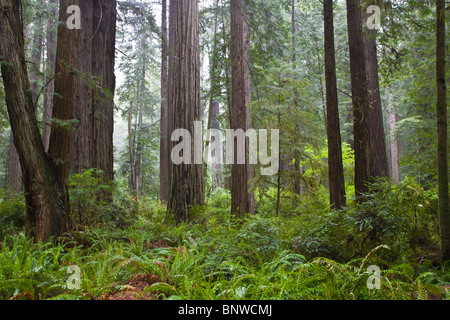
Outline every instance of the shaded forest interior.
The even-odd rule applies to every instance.
[[[449,47],[447,38],[448,2],[409,0],[280,0],[133,0],[0,0],[0,300],[7,299],[212,300],[229,299],[343,300],[352,299],[450,299],[450,221],[448,167],[448,97],[447,92]],[[69,283],[68,266],[75,272]]]

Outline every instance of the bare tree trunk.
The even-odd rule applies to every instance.
[[[161,116],[160,129],[161,133],[160,140],[160,197],[162,203],[167,203],[169,196],[169,190],[170,182],[169,178],[170,152],[169,148],[170,142],[169,122],[168,97],[168,52],[167,48],[168,44],[167,29],[167,0],[162,0],[162,37],[161,41],[162,49],[161,85]]]
[[[209,105],[207,125],[207,130],[212,129],[212,125],[213,121],[215,121],[218,114],[214,114],[214,110],[216,106],[219,102],[215,98],[217,91],[217,79],[216,75],[217,55],[217,40],[218,18],[218,0],[216,0],[215,5],[214,31],[213,38],[213,47],[212,52],[210,56],[210,66],[209,70],[210,82]],[[217,168],[217,164],[212,164],[211,167],[212,172],[211,176],[212,180],[212,189],[215,189],[214,173],[214,169]],[[208,164],[204,162],[203,167],[203,178],[206,179],[207,175]],[[205,151],[209,146],[211,137],[207,136],[205,143]]]
[[[80,173],[87,169],[92,168],[92,156],[94,143],[93,134],[93,92],[92,83],[86,79],[92,74],[93,38],[94,31],[93,4],[96,0],[86,0],[81,3],[80,11],[81,9],[82,27],[80,31],[77,67],[80,73],[76,80],[76,94],[75,119],[79,120],[73,135],[72,170],[76,173]]]
[[[169,138],[167,150],[168,154],[169,167],[168,174],[169,185],[168,204],[169,204],[170,199],[172,187],[172,173],[173,163],[171,159],[172,144],[171,137],[172,133],[174,130],[174,108],[173,91],[174,83],[175,61],[175,29],[177,17],[177,0],[170,0],[169,5],[169,28],[168,32],[169,34],[168,57],[168,68],[167,91],[167,99],[168,103],[167,107],[168,125],[168,138]]]
[[[133,135],[132,131],[133,109],[133,102],[131,102],[128,113],[128,133],[129,153],[130,169],[131,173],[130,178],[130,187],[132,191],[136,190],[136,186],[135,182],[136,180],[135,159],[135,151]]]
[[[135,160],[135,181],[134,185],[135,185],[136,196],[139,197],[141,193],[141,183],[142,173],[141,169],[142,159],[142,135],[143,113],[144,103],[142,99],[136,114],[136,125],[135,129],[136,131],[135,135],[136,139]],[[146,55],[144,54],[142,70],[142,76],[140,89],[141,93],[141,97],[143,97],[145,93],[146,64]]]
[[[38,110],[37,106],[38,106],[37,100],[40,89],[39,82],[39,74],[41,71],[42,56],[43,42],[43,23],[41,19],[35,28],[35,32],[33,40],[31,58],[32,66],[30,72],[30,78],[32,94],[33,102],[36,107],[35,113],[38,114]]]
[[[64,200],[68,212],[70,212],[69,206],[68,185],[68,181],[70,172],[72,155],[72,143],[73,139],[72,126],[66,122],[74,119],[76,87],[76,78],[75,71],[77,59],[78,37],[78,32],[68,29],[66,25],[60,25],[58,31],[58,39],[56,57],[56,68],[55,91],[57,95],[54,100],[53,111],[53,118],[58,119],[59,123],[54,124],[50,135],[49,156],[56,161],[56,170],[59,181],[63,189]],[[73,5],[67,0],[61,0],[60,11],[60,20],[63,22],[66,18],[68,6]]]
[[[212,163],[211,169],[212,173],[211,172],[212,178],[212,190],[215,190],[222,185],[222,180],[220,174],[221,164],[216,163]],[[214,100],[212,104],[211,111],[211,118],[210,128],[213,129],[220,129],[220,124],[218,120],[217,119],[220,113],[219,102],[218,100]],[[212,156],[217,156],[214,154],[212,154]]]
[[[43,40],[43,24],[40,20],[34,29],[33,40],[30,61],[31,59],[31,66],[29,74],[33,103],[36,107],[35,110],[37,116],[38,110],[37,104],[38,94],[40,90],[39,85],[39,74],[41,71],[42,56]],[[23,185],[21,177],[21,171],[19,157],[14,145],[14,139],[11,131],[8,159],[8,167],[6,183],[10,192],[17,193],[23,191]]]
[[[400,181],[400,170],[399,166],[400,148],[400,143],[397,139],[395,132],[396,123],[400,120],[398,115],[396,114],[392,105],[392,95],[390,91],[388,91],[388,111],[387,118],[388,140],[389,169],[391,179],[394,184],[398,184]]]
[[[249,113],[248,104],[249,100],[248,91],[249,87],[247,75],[248,71],[247,58],[247,37],[248,31],[244,21],[245,13],[244,0],[231,0],[230,4],[231,16],[231,45],[232,67],[232,91],[231,114],[231,128],[235,130],[241,129],[245,132],[249,126]],[[244,164],[237,164],[237,147],[235,143],[234,157],[234,161],[231,172],[231,213],[243,216],[251,212],[251,203],[248,179],[250,174],[247,158]],[[248,150],[246,143],[246,156]]]
[[[359,4],[359,0],[347,0],[347,14],[349,41],[352,93],[352,97],[354,120],[354,138],[355,160],[355,191],[358,202],[362,195],[368,191],[368,183],[370,182],[371,170],[371,157],[369,106],[366,73],[363,36]]]
[[[368,17],[363,7],[361,11],[364,36],[365,62],[368,79],[367,85],[368,91],[369,112],[370,122],[371,156],[371,178],[388,177],[389,175],[389,170],[387,154],[385,131],[379,84],[377,51],[376,46],[376,29],[372,29],[364,28],[366,26]],[[360,0],[362,5],[365,0]]]
[[[43,116],[43,120],[46,124],[43,130],[42,139],[44,146],[45,151],[48,151],[49,144],[50,138],[51,127],[49,124],[52,114],[54,98],[54,81],[53,76],[55,72],[56,48],[57,40],[56,38],[57,34],[55,29],[58,18],[58,11],[56,7],[52,8],[47,22],[47,41],[46,45],[47,55],[46,61],[47,85],[47,92],[44,98]],[[49,0],[50,5],[56,6],[58,2],[57,0]]]
[[[19,156],[15,147],[14,142],[14,136],[11,130],[10,137],[8,157],[7,167],[6,184],[6,188],[9,193],[18,193],[23,191],[22,173],[19,160]]]
[[[174,59],[173,82],[172,92],[173,96],[173,113],[178,116],[173,118],[174,129],[185,129],[194,134],[194,121],[201,121],[200,86],[200,62],[199,39],[199,21],[198,2],[194,0],[177,1],[175,7],[176,17],[173,28],[174,52],[176,59]],[[169,207],[174,214],[177,221],[188,220],[191,206],[199,205],[203,205],[202,168],[202,164],[190,164],[182,163],[178,165],[174,163],[172,167],[171,187]],[[195,150],[194,145],[194,139],[191,139],[191,150]]]
[[[438,164],[439,208],[440,231],[441,251],[441,258],[442,262],[450,260],[450,220],[449,197],[448,172],[448,150],[447,107],[446,61],[446,15],[445,0],[436,0],[436,37],[437,41],[436,54],[436,70],[437,92],[437,103],[436,107],[437,115],[438,143]]]
[[[87,0],[81,2],[82,22],[80,33],[77,67],[80,73],[77,79],[77,89],[75,117],[79,122],[74,133],[73,150],[73,160],[72,167],[73,171],[79,173],[91,167],[102,171],[104,182],[108,183],[114,179],[113,139],[114,121],[114,102],[115,80],[114,68],[115,63],[116,11],[116,0],[106,1]],[[110,195],[105,195],[107,199],[111,199]],[[98,81],[94,83],[94,76]]]
[[[103,177],[106,183],[113,181],[114,177],[114,153],[113,142],[114,120],[114,93],[116,84],[114,71],[115,65],[115,42],[116,36],[117,0],[110,0],[106,1],[94,1],[93,13],[94,17],[93,22],[97,29],[93,37],[92,44],[93,55],[92,60],[92,74],[100,79],[101,92],[94,94],[93,129],[93,137],[94,145],[93,152],[92,167],[103,171]]]
[[[244,84],[245,104],[246,112],[246,130],[251,129],[252,127],[252,116],[250,107],[251,97],[251,75],[250,64],[251,60],[250,51],[251,50],[250,35],[249,25],[250,21],[250,16],[248,13],[247,7],[249,6],[249,0],[244,0],[243,35],[244,46],[243,51]],[[249,184],[248,191],[248,198],[249,204],[248,211],[251,215],[255,213],[255,203],[254,192],[252,187],[250,183],[254,176],[254,169],[252,164],[247,163],[247,184]],[[246,141],[246,150],[250,150],[249,141]]]
[[[1,66],[5,89],[7,106],[15,144],[21,164],[23,175],[27,206],[26,229],[27,233],[37,239],[49,240],[51,236],[59,236],[70,228],[70,219],[65,200],[65,194],[59,173],[63,171],[61,167],[55,168],[54,161],[47,157],[41,139],[34,108],[24,53],[23,25],[20,16],[20,3],[12,0],[0,0],[0,54],[7,63]],[[69,65],[74,63],[73,55],[75,51],[73,46],[76,42],[76,33],[70,33],[65,25],[61,25],[59,29],[58,54],[59,59],[64,59]],[[65,9],[67,9],[68,1],[61,1],[61,19],[65,14]],[[70,76],[62,70],[59,82],[66,75],[70,81]],[[73,104],[67,103],[66,108],[70,109]],[[69,92],[65,99],[71,97]],[[76,0],[71,3],[78,4]],[[63,140],[61,144],[67,145]],[[70,86],[65,89],[69,90]]]
[[[335,54],[333,0],[324,0],[325,58],[326,86],[327,124],[328,148],[329,181],[330,201],[331,206],[339,210],[346,205],[345,185],[344,174],[342,159],[342,151],[339,114],[337,87]]]

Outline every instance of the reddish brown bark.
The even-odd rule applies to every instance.
[[[334,28],[333,13],[333,0],[324,0],[324,19],[325,41],[325,61],[326,83],[327,128],[328,144],[329,185],[330,199],[331,206],[339,210],[346,205],[344,173],[342,161],[342,151],[338,102],[335,54]]]
[[[24,54],[24,46],[23,27],[20,17],[20,5],[18,1],[0,0],[0,54],[5,62],[1,68],[5,89],[7,106],[16,149],[18,153],[22,169],[27,205],[26,230],[29,235],[45,241],[51,237],[60,235],[70,228],[70,217],[67,209],[64,189],[62,183],[62,176],[57,176],[63,171],[61,167],[57,168],[54,161],[46,155],[37,123],[28,74]],[[68,29],[63,24],[59,28],[58,57],[68,62],[73,62],[73,49],[69,47],[76,42],[76,33],[67,33]],[[68,1],[61,1],[61,18],[65,16]],[[60,81],[71,75],[61,71]],[[74,104],[67,104],[67,108],[71,109]],[[69,91],[67,97],[72,96]],[[61,141],[64,146],[68,144]],[[67,56],[62,55],[67,52]]]
[[[200,94],[200,68],[198,4],[196,0],[177,1],[175,7],[176,17],[173,21],[173,39],[174,49],[173,53],[175,57],[173,65],[172,85],[171,89],[173,102],[173,114],[177,116],[173,118],[173,128],[178,129],[184,129],[194,134],[194,121],[201,121]],[[177,221],[187,220],[192,206],[203,204],[202,164],[195,164],[192,160],[192,164],[183,163],[179,165],[172,163],[171,186],[169,206]],[[192,150],[194,150],[194,139],[191,139]]]
[[[168,52],[167,47],[168,47],[167,24],[167,0],[162,0],[162,36],[161,43],[162,55],[161,78],[161,100],[160,145],[160,197],[162,203],[167,203],[169,196],[170,179],[169,178],[170,152],[169,148],[170,144],[169,119],[168,100]]]
[[[368,191],[368,183],[370,182],[371,170],[371,153],[369,107],[367,83],[367,76],[365,62],[364,45],[362,31],[362,27],[359,4],[359,0],[347,0],[347,15],[349,42],[350,59],[352,94],[352,98],[354,121],[354,139],[355,161],[355,192],[358,199],[361,199],[361,196]]]

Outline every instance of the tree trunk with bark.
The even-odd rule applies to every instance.
[[[6,189],[9,194],[14,194],[23,191],[22,173],[21,170],[19,158],[14,142],[13,132],[11,131],[10,135],[10,139],[9,146],[7,167],[6,182]]]
[[[77,51],[79,38],[79,34],[78,30],[71,30],[66,27],[68,26],[64,24],[59,26],[58,31],[58,38],[56,56],[56,65],[55,94],[52,117],[56,122],[52,126],[48,153],[50,158],[54,160],[56,172],[60,183],[63,189],[65,204],[68,212],[70,212],[68,189],[68,181],[70,173],[72,157],[73,125],[71,122],[74,118],[75,113],[76,93],[76,77]],[[61,0],[60,5],[60,21],[64,21],[67,17],[67,7],[74,4],[66,0]]]
[[[251,97],[251,74],[250,65],[251,59],[250,52],[251,48],[250,37],[250,16],[248,12],[247,8],[249,4],[248,0],[244,0],[244,3],[243,38],[244,44],[243,50],[244,89],[245,98],[246,118],[246,130],[252,129],[252,115],[250,107]],[[249,184],[248,191],[248,196],[249,206],[248,210],[250,214],[255,214],[255,201],[253,188],[250,183],[254,176],[254,168],[252,164],[246,162],[247,169],[247,183]],[[246,141],[246,150],[250,150],[249,141]],[[248,162],[248,154],[245,161]]]
[[[354,121],[354,139],[355,161],[355,193],[358,201],[361,200],[361,196],[368,191],[368,185],[371,175],[371,153],[369,107],[364,47],[361,18],[359,4],[359,0],[347,0],[347,17],[349,41],[350,60],[352,93],[352,98]]]
[[[371,178],[389,177],[389,170],[384,123],[379,83],[377,50],[376,45],[376,39],[377,29],[370,29],[366,27],[368,16],[365,9],[362,6],[361,11],[364,34],[365,62],[368,79],[367,81],[370,123],[371,155]],[[361,5],[363,4],[365,0],[361,0]]]
[[[231,42],[232,78],[231,125],[231,129],[237,130],[242,129],[244,132],[248,130],[250,125],[248,104],[249,100],[248,65],[248,53],[246,53],[248,46],[247,42],[248,32],[244,19],[245,15],[244,0],[232,0],[230,3],[231,17]],[[235,215],[242,216],[252,212],[251,196],[249,188],[249,177],[251,173],[248,162],[248,146],[246,142],[245,154],[245,164],[238,164],[237,159],[237,146],[235,143],[234,152],[234,157],[231,172],[231,213]]]
[[[104,180],[107,184],[114,180],[114,154],[113,143],[114,121],[114,94],[116,82],[115,73],[115,44],[116,38],[117,0],[109,0],[107,1],[94,1],[93,12],[93,22],[96,29],[92,42],[92,75],[100,79],[100,89],[94,92],[93,109],[93,137],[94,145],[93,150],[92,167],[102,171]]]
[[[185,0],[174,3],[175,16],[173,30],[174,58],[172,81],[173,115],[173,128],[178,129],[184,129],[190,132],[192,136],[191,142],[191,149],[195,154],[194,121],[201,121],[200,86],[200,62],[199,39],[199,19],[198,2],[194,0]],[[172,164],[170,199],[168,206],[175,216],[176,221],[187,221],[192,206],[203,205],[202,164],[195,164],[191,158],[191,163]]]
[[[5,89],[7,106],[12,131],[14,135],[14,143],[19,155],[23,176],[27,207],[26,226],[26,232],[37,239],[48,240],[53,236],[58,236],[70,229],[70,218],[66,203],[66,195],[63,185],[62,173],[64,168],[56,166],[54,160],[49,158],[44,150],[35,113],[27,67],[25,62],[23,28],[20,12],[20,2],[11,0],[0,0],[0,54],[5,62],[1,67]],[[67,66],[74,65],[74,46],[76,42],[77,32],[70,32],[65,25],[59,25],[58,58],[66,60]],[[68,80],[66,90],[70,91],[73,75],[61,69],[58,81]],[[62,20],[65,16],[69,1],[61,1],[61,7],[60,16]],[[65,98],[68,103],[65,108],[72,109],[73,103],[69,101],[74,92],[74,85],[72,91]],[[68,144],[60,141],[64,146]]]
[[[436,0],[436,40],[437,45],[436,50],[436,70],[437,92],[437,102],[436,106],[437,116],[438,144],[438,165],[439,209],[440,230],[441,252],[441,257],[442,261],[450,260],[450,220],[449,197],[448,170],[448,145],[447,112],[447,95],[446,72],[446,15],[445,0]]]
[[[42,138],[45,151],[48,151],[51,131],[50,120],[52,116],[54,97],[54,79],[55,69],[57,38],[56,24],[58,20],[57,0],[50,0],[51,9],[47,23],[47,34],[46,49],[47,53],[46,62],[46,71],[47,77],[46,81],[47,85],[46,95],[44,96],[43,117],[45,124],[43,131]]]
[[[89,74],[92,74],[93,38],[94,29],[93,14],[93,4],[96,0],[86,0],[81,3],[81,23],[82,27],[80,31],[77,65],[79,74],[76,80],[76,96],[75,117],[78,121],[74,134],[73,141],[72,164],[72,169],[74,173],[80,173],[87,169],[92,168],[92,156],[94,140],[93,139],[93,84],[88,80]]]
[[[170,183],[169,176],[170,154],[170,148],[169,150],[170,142],[169,121],[168,98],[168,52],[167,47],[168,47],[167,24],[167,0],[162,0],[162,37],[161,41],[162,53],[161,80],[161,101],[160,144],[160,198],[162,203],[167,203],[169,196],[169,189]]]
[[[333,0],[324,0],[324,19],[325,41],[325,61],[326,83],[327,128],[328,144],[329,185],[330,199],[331,206],[337,209],[345,208],[346,202],[344,174],[342,159],[342,151],[338,102],[335,53],[334,29]]]
[[[81,33],[79,41],[79,52],[77,66],[79,73],[77,80],[77,98],[75,117],[79,122],[74,133],[73,158],[72,168],[74,172],[79,173],[87,169],[94,168],[103,171],[102,177],[106,184],[114,179],[113,162],[114,99],[115,83],[115,76],[114,72],[115,60],[116,10],[116,0],[106,1],[86,0],[81,3],[82,23]]]

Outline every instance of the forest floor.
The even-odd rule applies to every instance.
[[[344,211],[330,210],[324,201],[315,200],[300,204],[295,213],[287,202],[278,215],[273,215],[273,203],[260,202],[257,214],[241,218],[232,218],[229,213],[229,195],[224,192],[214,193],[207,208],[193,208],[190,222],[176,223],[167,214],[166,208],[154,200],[132,201],[118,201],[103,211],[98,205],[89,217],[85,210],[84,221],[77,221],[78,215],[74,214],[74,224],[86,225],[50,243],[36,243],[13,224],[6,228],[12,216],[2,215],[2,212],[14,212],[15,208],[11,203],[0,208],[3,224],[0,247],[0,300],[30,299],[35,300],[295,300],[437,300],[450,298],[450,270],[448,263],[440,264],[436,229],[437,217],[432,209],[416,204],[431,203],[435,196],[424,193],[418,198],[405,197],[397,190],[392,198],[403,203],[390,204],[391,196],[380,197],[366,204],[378,209],[376,219],[366,215],[364,206],[350,206]],[[410,216],[411,210],[409,206],[419,208]],[[17,204],[18,212],[24,208]]]

